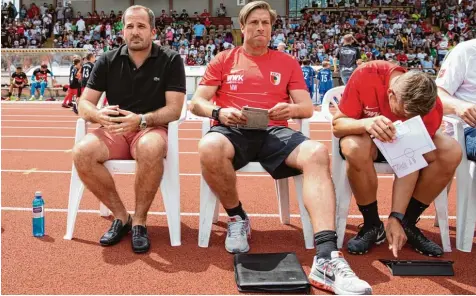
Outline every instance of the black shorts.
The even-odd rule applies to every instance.
[[[285,161],[292,151],[303,142],[309,139],[300,132],[294,130],[286,127],[280,126],[269,127],[265,130],[249,130],[221,125],[217,125],[210,129],[209,133],[216,132],[222,134],[228,138],[233,145],[235,150],[235,154],[233,160],[233,166],[235,170],[239,170],[250,162],[259,162],[268,173],[275,179],[285,178],[298,175],[302,173],[300,170],[287,166]]]
[[[381,163],[387,163],[386,159],[385,158],[378,148],[377,149],[377,157],[374,161],[374,162]],[[340,143],[342,139],[341,137],[339,140],[339,153],[344,160],[345,160],[345,158],[343,154],[341,149],[341,145]]]

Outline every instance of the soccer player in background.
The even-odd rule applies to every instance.
[[[318,99],[314,97],[314,85],[316,76],[316,72],[315,71],[310,65],[310,60],[305,58],[302,62],[302,67],[301,67],[304,77],[305,82],[308,88],[313,105],[316,106],[318,105]]]
[[[68,91],[66,95],[62,104],[62,107],[67,108],[69,108],[72,104],[72,100],[74,95],[76,95],[76,97],[80,97],[81,84],[78,78],[78,73],[81,69],[81,61],[78,57],[73,60],[73,64],[70,69],[69,82],[69,86]]]
[[[21,97],[22,92],[23,88],[26,84],[28,82],[26,74],[22,71],[22,68],[23,67],[19,66],[16,68],[16,72],[13,73],[11,77],[11,82],[10,86],[7,100],[19,100]],[[13,87],[14,88],[18,88],[18,97],[12,96]]]
[[[31,78],[32,81],[31,86],[31,96],[30,101],[36,100],[35,99],[35,92],[37,88],[40,88],[40,95],[39,100],[43,100],[44,93],[48,83],[47,82],[47,76],[49,73],[53,81],[54,84],[55,81],[54,74],[49,70],[47,65],[44,62],[40,67],[40,68],[35,69]]]
[[[84,90],[88,82],[89,78],[94,66],[94,64],[96,60],[95,55],[91,53],[90,53],[86,55],[86,62],[82,65],[81,74],[81,87],[78,95],[75,102],[73,102],[73,110],[77,115],[78,113],[78,109],[77,107],[79,103],[80,97],[80,95]]]
[[[323,98],[327,91],[333,88],[333,79],[329,61],[325,60],[323,62],[323,69],[320,70],[317,74],[317,80],[319,80],[319,97],[317,100],[317,104],[321,106]]]

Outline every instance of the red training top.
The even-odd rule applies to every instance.
[[[342,99],[339,104],[340,111],[349,117],[356,119],[370,118],[382,115],[394,122],[398,120],[405,121],[407,118],[397,116],[391,112],[387,91],[389,86],[389,81],[391,74],[395,71],[406,72],[406,69],[386,61],[372,61],[359,66],[352,75],[344,91]],[[430,136],[433,137],[440,126],[442,122],[443,112],[443,107],[439,98],[437,98],[436,104],[428,114],[422,117],[424,123]]]
[[[299,89],[307,90],[300,64],[288,54],[272,50],[261,56],[252,56],[246,53],[242,46],[219,53],[210,63],[199,85],[214,86],[219,86],[213,100],[217,106],[224,107],[233,107],[240,110],[245,106],[267,109],[270,109],[280,102],[290,103],[289,91]],[[270,121],[269,126],[288,126],[287,121]]]

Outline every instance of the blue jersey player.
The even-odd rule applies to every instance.
[[[319,94],[318,105],[321,105],[322,103],[323,98],[326,92],[332,88],[333,88],[333,83],[332,72],[330,69],[330,65],[329,61],[325,60],[322,65],[323,65],[323,69],[320,70],[317,74],[317,78],[319,81]]]
[[[304,78],[314,105],[316,105],[313,97],[314,91],[314,81],[316,76],[316,72],[315,71],[310,65],[310,60],[306,59],[305,58],[302,62],[302,70]]]

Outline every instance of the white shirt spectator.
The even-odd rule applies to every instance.
[[[72,22],[66,22],[64,25],[66,31],[71,31],[72,24],[70,23]]]
[[[79,19],[76,24],[78,32],[84,32],[86,28],[85,21],[83,19]]]
[[[476,39],[475,39],[458,44],[446,58],[441,68],[436,81],[436,85],[444,89],[450,94],[461,100],[476,103],[476,96],[474,95],[476,92],[476,67],[473,66],[476,64]]]

